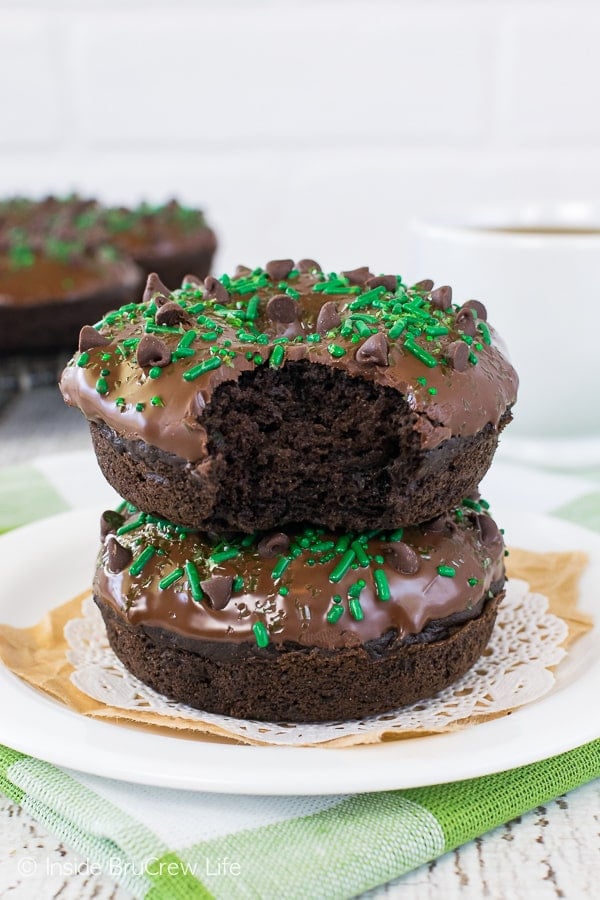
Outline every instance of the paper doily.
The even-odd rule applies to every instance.
[[[548,612],[548,599],[540,594],[530,593],[527,582],[514,579],[509,582],[490,642],[477,664],[457,682],[432,698],[389,713],[354,721],[319,724],[275,724],[237,719],[204,712],[168,700],[129,673],[110,648],[100,614],[90,596],[85,600],[82,608],[83,618],[70,620],[65,627],[65,637],[70,648],[66,655],[74,670],[70,679],[78,689],[96,701],[125,710],[149,712],[217,726],[242,741],[250,739],[275,745],[318,744],[346,736],[381,732],[412,733],[440,732],[474,717],[494,715],[529,703],[549,692],[554,683],[554,675],[548,668],[558,664],[567,654],[562,645],[569,630],[563,620]]]

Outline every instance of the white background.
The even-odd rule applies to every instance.
[[[274,256],[317,256],[327,268],[369,263],[378,270],[406,271],[406,223],[415,215],[431,216],[490,202],[595,201],[600,191],[600,5],[590,0],[480,0],[370,0],[280,0],[172,0],[168,3],[143,0],[49,2],[42,0],[0,0],[0,193],[79,190],[117,201],[161,200],[173,195],[205,207],[223,242],[217,270],[239,261],[254,265]]]

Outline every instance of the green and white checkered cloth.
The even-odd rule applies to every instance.
[[[85,858],[139,898],[263,898],[347,898],[387,882],[580,785],[600,777],[600,739],[549,760],[483,778],[423,788],[347,796],[309,797],[249,797],[187,792],[117,782],[63,769],[0,746],[0,790]],[[29,465],[0,470],[0,530],[6,530],[39,517],[85,503],[111,504],[115,496],[101,481],[92,457],[80,453],[41,460]],[[527,509],[554,514],[600,532],[600,494],[595,484],[497,465],[497,486],[508,481]]]

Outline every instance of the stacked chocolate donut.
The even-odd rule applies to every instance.
[[[129,303],[81,331],[79,350],[63,374],[61,388],[66,401],[87,415],[100,468],[125,501],[117,511],[105,512],[94,592],[113,649],[128,669],[161,693],[193,707],[239,717],[278,721],[321,721],[365,717],[430,696],[455,681],[476,662],[489,640],[504,587],[503,538],[478,492],[516,398],[517,376],[479,301],[454,304],[451,288],[424,281],[408,287],[399,276],[374,274],[366,267],[326,275],[314,260],[274,260],[255,270],[240,266],[231,277],[185,278],[180,289],[171,292],[151,274],[141,303]]]

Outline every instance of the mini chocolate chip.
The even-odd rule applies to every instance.
[[[388,344],[385,335],[380,331],[366,339],[356,352],[355,359],[362,364],[375,364],[381,366],[388,366]]]
[[[412,285],[412,289],[419,292],[423,292],[428,293],[433,289],[434,285],[434,281],[430,279],[424,279]]]
[[[470,307],[462,306],[457,313],[455,321],[457,327],[467,335],[475,337],[477,333],[475,318],[474,313]]]
[[[424,529],[429,532],[436,533],[443,533],[446,529],[447,523],[447,519],[445,515],[441,515],[425,523]]]
[[[107,566],[110,572],[117,574],[124,570],[131,560],[133,555],[131,550],[120,543],[114,535],[110,534],[107,539],[106,543],[107,553]]]
[[[300,273],[305,274],[315,272],[322,272],[321,265],[312,259],[307,258],[301,260],[297,262],[297,267]]]
[[[272,281],[277,282],[287,278],[287,277],[294,267],[294,261],[291,259],[281,259],[279,260],[272,260],[266,263],[265,269]]]
[[[156,366],[161,368],[167,366],[171,361],[171,353],[167,345],[160,339],[154,335],[146,334],[141,339],[137,347],[136,354],[138,365],[143,368]]]
[[[258,553],[261,558],[273,558],[286,553],[290,545],[290,541],[287,535],[282,532],[275,532],[262,538],[257,545],[257,549]]]
[[[364,285],[367,281],[373,277],[373,273],[369,270],[368,266],[363,266],[352,270],[341,271],[343,272],[341,274],[349,280],[350,284],[357,285]]]
[[[162,305],[168,301],[170,297],[170,290],[164,284],[159,277],[157,273],[151,273],[147,279],[146,285],[142,299],[143,303],[154,301],[158,306]]]
[[[250,275],[252,271],[249,267],[240,264],[236,266],[234,274],[234,278],[238,278],[245,277]]]
[[[474,310],[477,318],[483,321],[487,321],[487,310],[484,304],[477,300],[472,299],[465,302],[462,308],[470,308]]]
[[[489,515],[478,514],[476,519],[482,542],[484,546],[494,551],[499,551],[503,545],[503,537],[498,527],[493,519]]]
[[[112,510],[107,510],[102,513],[100,521],[100,536],[102,541],[106,538],[108,534],[116,532],[116,530],[122,526],[125,520],[124,516],[117,512]]]
[[[316,332],[322,335],[338,327],[341,323],[341,319],[335,301],[327,301],[322,306],[319,311],[316,323]]]
[[[182,307],[177,302],[169,301],[159,308],[155,315],[155,323],[159,325],[171,327],[181,323],[190,323],[190,318]]]
[[[213,609],[220,610],[226,607],[231,597],[233,581],[233,576],[214,576],[199,583],[206,596],[208,605]]]
[[[104,347],[110,343],[111,340],[91,326],[86,325],[81,328],[79,335],[79,341],[78,346],[79,352],[84,352],[97,347]]]
[[[267,304],[266,311],[267,315],[271,321],[288,324],[298,319],[299,308],[297,302],[291,297],[285,294],[278,294],[271,297]]]
[[[381,286],[385,287],[386,291],[393,292],[397,290],[397,275],[379,275],[368,279],[366,282],[366,286],[370,289],[374,289]]]
[[[430,301],[433,308],[445,311],[450,308],[452,300],[452,289],[450,286],[444,285],[432,291],[430,297]]]
[[[447,346],[445,353],[450,367],[459,372],[465,371],[468,365],[469,357],[469,349],[467,345],[464,341],[454,341]]]
[[[205,277],[204,284],[207,298],[214,298],[220,303],[226,303],[229,299],[229,293],[223,284],[218,279],[211,275]]]
[[[186,274],[182,280],[182,286],[189,285],[196,287],[202,287],[202,281],[199,277],[194,274]]]
[[[413,548],[403,542],[395,542],[390,544],[385,548],[384,552],[387,556],[387,560],[392,569],[401,574],[408,575],[414,575],[420,570],[420,560],[418,555]]]

